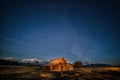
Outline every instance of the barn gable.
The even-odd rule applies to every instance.
[[[67,63],[65,59],[63,58],[65,57],[60,57],[62,58],[58,58],[50,60],[50,64],[66,64]]]

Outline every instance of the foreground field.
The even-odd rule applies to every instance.
[[[74,71],[68,72],[52,72],[40,70],[42,69],[40,67],[36,67],[22,66],[0,66],[0,80],[120,80],[120,67],[96,67],[98,68],[92,67],[86,67],[75,69]]]

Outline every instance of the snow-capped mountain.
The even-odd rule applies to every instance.
[[[50,63],[46,60],[35,58],[27,58],[21,59],[9,57],[5,58],[2,58],[2,60],[13,62],[17,62],[23,65],[40,65],[46,64]]]
[[[36,58],[28,58],[26,59],[22,59],[18,62],[29,63],[33,63],[40,62],[42,61]]]
[[[24,59],[19,60],[19,63],[23,63],[27,64],[25,63],[29,64],[33,64],[37,65],[42,64],[47,64],[49,62],[41,59],[35,58],[26,58]]]
[[[16,58],[12,57],[5,57],[7,58],[2,58],[2,60],[12,61],[16,61]]]

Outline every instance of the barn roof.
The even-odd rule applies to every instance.
[[[63,58],[65,57],[60,57],[62,58],[57,58],[50,60],[50,64],[56,64],[63,63],[67,63],[65,59]]]

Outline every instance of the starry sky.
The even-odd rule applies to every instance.
[[[5,57],[30,58],[29,57],[45,58],[48,59],[59,57],[64,57],[70,61],[74,61],[79,60],[84,62],[101,63],[107,63],[111,64],[120,65],[119,61],[120,61],[120,28],[120,11],[119,0],[1,0],[0,3],[0,15],[1,19],[0,24],[0,58]]]

